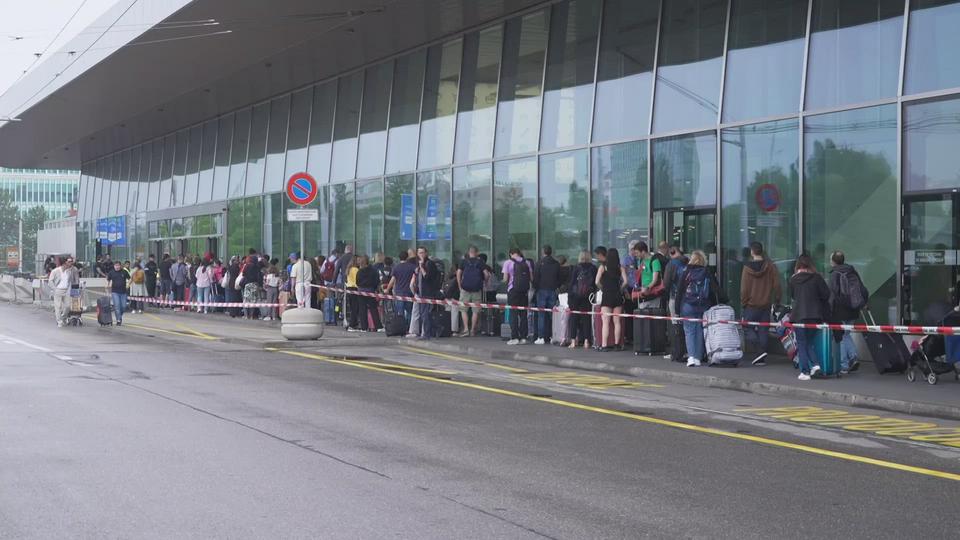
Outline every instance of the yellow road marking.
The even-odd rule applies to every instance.
[[[379,362],[355,360],[355,362],[366,365],[381,367],[389,369],[400,369],[404,370],[438,374],[449,375],[453,375],[457,372],[450,371],[422,368],[398,364],[383,363]]]
[[[146,313],[146,315],[158,321],[164,322],[168,322],[172,324],[176,327],[184,332],[188,333],[193,334],[201,338],[211,340],[217,339],[216,337],[191,329],[187,327],[180,323],[173,321],[168,321],[150,313]]]
[[[123,323],[120,328],[130,327],[155,332],[159,332],[182,337],[189,337],[197,339],[212,340],[217,340],[218,338],[210,336],[206,336],[196,335],[184,332],[153,327],[135,324],[136,323]],[[84,318],[89,320],[96,321],[96,317],[85,317]]]
[[[450,360],[474,364],[483,365],[511,372],[512,373],[529,373],[528,370],[513,367],[495,363],[475,360],[432,351],[415,347],[403,346],[402,349],[419,354],[429,355]]]
[[[735,411],[793,422],[839,428],[850,431],[873,433],[877,435],[908,439],[914,441],[935,443],[947,446],[960,448],[960,428],[944,427],[934,423],[903,419],[851,413],[840,410],[830,410],[812,406],[794,406],[790,407],[760,408],[742,408]]]
[[[553,382],[564,385],[596,389],[619,388],[662,388],[665,386],[658,384],[653,384],[614,378],[599,375],[595,375],[573,372],[546,372],[525,375],[521,375],[522,378],[531,380],[547,382]]]
[[[462,387],[522,399],[541,402],[579,410],[623,418],[698,433],[740,440],[853,462],[954,481],[960,481],[960,474],[914,466],[836,451],[764,437],[726,431],[718,429],[662,419],[551,398],[534,396],[518,392],[466,382],[440,379],[402,371],[396,371],[315,354],[271,348],[265,350],[337,364],[405,377]]]

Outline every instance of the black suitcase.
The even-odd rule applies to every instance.
[[[393,301],[383,300],[383,325],[385,330],[385,334],[390,337],[403,336],[407,333],[407,325],[406,320],[402,313],[397,313],[396,309],[397,305]]]
[[[900,335],[883,333],[865,332],[863,337],[877,370],[880,374],[891,373],[903,373],[908,369],[911,355],[904,341]],[[869,310],[864,310],[864,319],[866,323],[869,316],[868,324],[875,326],[875,320]]]
[[[441,307],[437,307],[431,311],[431,315],[433,337],[440,338],[452,337],[452,332],[451,317],[450,313]]]
[[[101,326],[111,326],[113,323],[113,310],[111,298],[107,297],[99,297],[96,303],[97,317],[98,321]]]
[[[486,309],[481,314],[481,322],[480,333],[485,336],[495,337],[499,337],[499,331],[502,319],[501,318],[501,310]]]
[[[671,334],[670,339],[671,353],[671,361],[676,362],[686,362],[687,358],[687,352],[685,340],[685,333],[682,324],[670,324]]]
[[[637,318],[633,320],[634,340],[634,351],[636,355],[646,354],[647,355],[666,352],[666,338],[668,321],[664,320],[658,320]],[[661,308],[637,309],[633,314],[640,315],[666,316],[666,311]]]

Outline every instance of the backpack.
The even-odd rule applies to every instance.
[[[839,291],[841,301],[849,308],[855,310],[862,310],[867,304],[868,292],[862,282],[857,272],[852,271],[840,273],[839,280]]]
[[[461,286],[464,291],[471,292],[480,292],[483,286],[483,264],[479,259],[473,258],[468,258],[463,260],[462,265]]]
[[[585,299],[593,292],[594,284],[593,280],[591,279],[590,272],[585,268],[579,268],[573,290],[573,294],[577,297]]]
[[[526,261],[524,260],[519,263],[515,260],[513,260],[513,291],[526,292],[530,290],[531,279],[530,270]]]
[[[131,279],[133,283],[138,284],[144,283],[145,278],[145,274],[142,269],[138,269],[134,271]]]
[[[335,266],[335,262],[328,260],[326,260],[323,265],[321,272],[321,279],[325,282],[332,282],[334,279]]]
[[[709,304],[711,295],[710,286],[710,275],[705,271],[703,277],[699,279],[693,279],[688,282],[684,293],[683,302],[692,306],[699,307],[705,307]]]

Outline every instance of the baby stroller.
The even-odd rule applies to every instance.
[[[77,327],[83,325],[82,318],[83,312],[85,311],[84,290],[81,285],[73,285],[70,290],[69,297],[69,305],[67,313],[66,325]]]
[[[910,358],[910,366],[907,372],[907,379],[911,382],[915,381],[917,377],[916,371],[920,372],[930,385],[936,384],[940,375],[954,373],[956,380],[960,381],[960,373],[957,369],[956,364],[946,361],[946,343],[944,335],[926,335],[920,340],[919,345]]]
[[[796,335],[793,329],[788,327],[776,327],[775,334],[779,339],[788,357],[792,362],[795,369],[799,369],[798,349],[797,344]],[[783,305],[777,304],[771,307],[771,321],[778,323],[785,323],[790,322],[791,307]]]

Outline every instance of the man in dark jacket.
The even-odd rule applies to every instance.
[[[558,303],[558,290],[561,284],[560,269],[560,264],[552,255],[552,247],[545,244],[542,250],[543,256],[539,262],[534,267],[533,282],[535,289],[535,307],[552,310]],[[536,312],[537,323],[534,332],[535,344],[539,345],[548,344],[552,334],[552,312]]]
[[[160,292],[160,298],[167,300],[172,300],[173,285],[170,276],[170,270],[174,261],[168,253],[164,253],[159,266]]]
[[[846,278],[845,274],[852,273],[857,276],[857,282],[862,283],[855,268],[845,263],[845,254],[838,250],[832,253],[829,287],[831,293],[830,302],[830,307],[832,314],[832,320],[847,324],[855,324],[860,315],[860,310],[851,307],[841,293],[841,280]],[[857,357],[857,351],[849,331],[843,331],[840,346],[840,359],[841,375],[858,370],[860,363]]]
[[[144,265],[145,273],[145,281],[148,294],[149,297],[156,297],[157,293],[157,288],[158,266],[155,259],[155,257],[152,253],[148,258],[148,262]]]
[[[417,248],[417,269],[413,278],[418,298],[434,299],[439,297],[442,276],[435,262],[429,258],[428,250],[423,245]],[[434,304],[426,303],[420,303],[417,307],[419,314],[420,328],[419,339],[426,340],[432,337],[433,328],[431,314]]]
[[[780,279],[775,266],[765,255],[762,244],[754,241],[750,246],[751,259],[744,264],[741,274],[741,284],[740,293],[743,319],[752,322],[770,322],[771,305],[780,301],[782,294]],[[752,362],[753,365],[760,366],[766,365],[765,360],[767,356],[767,344],[769,331],[767,327],[746,326],[744,330],[744,336],[746,341],[756,346],[758,354]]]

